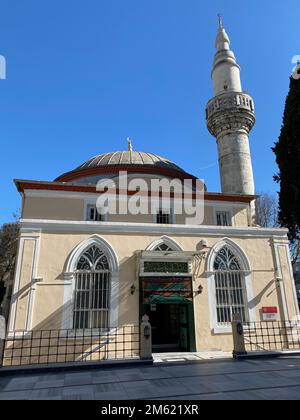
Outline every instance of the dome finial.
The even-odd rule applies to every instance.
[[[220,29],[223,29],[222,15],[220,14],[218,14],[219,26]]]
[[[131,152],[133,151],[132,141],[130,137],[127,138],[128,146],[128,151]]]

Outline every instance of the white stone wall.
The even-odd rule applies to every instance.
[[[246,133],[240,132],[235,132],[220,136],[217,142],[218,146],[219,165],[222,193],[228,193],[245,194],[254,195],[254,182],[251,157],[248,136]]]

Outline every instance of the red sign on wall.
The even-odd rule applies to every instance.
[[[276,307],[263,307],[262,309],[262,313],[265,314],[277,314],[278,312],[278,308]]]
[[[277,321],[278,313],[278,308],[276,307],[263,307],[262,310],[262,317],[263,321]]]

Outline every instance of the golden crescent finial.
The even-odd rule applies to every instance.
[[[132,152],[133,151],[132,142],[131,138],[129,136],[127,139],[128,147],[128,151]]]

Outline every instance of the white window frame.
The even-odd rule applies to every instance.
[[[166,212],[169,216],[169,221],[168,225],[172,225],[176,223],[176,220],[174,211],[173,207],[167,208],[159,206],[157,206],[154,211],[153,216],[153,223],[159,225],[161,224],[159,223],[157,223],[157,216],[159,211]]]
[[[234,226],[234,223],[232,211],[230,208],[214,208],[214,221],[216,226],[225,227],[230,227]],[[225,213],[228,215],[228,219],[229,225],[218,225],[218,216],[217,218],[218,213]]]
[[[83,220],[86,221],[92,222],[94,221],[89,218],[89,211],[91,207],[93,207],[97,210],[96,200],[97,199],[93,200],[87,199],[89,200],[85,200],[84,203]],[[105,214],[101,215],[101,221],[98,221],[94,220],[95,223],[107,222],[109,220],[109,216],[106,212]]]
[[[148,251],[152,251],[160,245],[162,244],[166,244],[167,245],[175,251],[179,251],[180,252],[185,250],[173,239],[165,235],[163,237],[162,235],[159,239],[155,240],[149,244],[145,250]]]
[[[111,270],[98,270],[96,271],[92,270],[86,271],[80,270],[75,272],[74,304],[73,311],[73,329],[77,331],[83,329],[75,326],[77,317],[75,313],[79,314],[79,320],[85,319],[86,315],[89,324],[91,324],[84,329],[94,330],[93,329],[97,330],[102,329],[102,327],[95,327],[91,326],[92,323],[93,313],[101,314],[99,319],[103,320],[103,314],[107,320],[107,324],[109,324],[109,320],[110,310],[110,298],[111,276]],[[103,274],[108,286],[106,290],[106,298],[105,303],[102,297],[102,305],[96,308],[91,308],[93,300],[94,295],[93,294],[94,290],[92,287],[95,278],[101,277]],[[78,307],[77,294],[81,292],[84,291],[88,293],[89,308],[82,308],[82,298],[79,299],[80,304]],[[89,288],[83,289],[78,289],[78,278],[81,274],[81,283],[88,283]],[[100,293],[99,295],[100,289],[98,289],[98,299],[100,304]],[[107,331],[109,325],[104,327],[104,331]],[[102,284],[106,284],[105,283],[102,278]],[[83,282],[84,277],[85,275],[85,279]],[[103,289],[101,289],[102,294]]]
[[[213,334],[232,334],[232,330],[231,326],[225,327],[218,325],[216,305],[216,298],[215,275],[214,264],[215,258],[221,248],[227,246],[235,255],[238,259],[241,265],[241,267],[244,273],[244,278],[247,295],[247,304],[249,316],[249,322],[256,322],[256,313],[255,306],[252,304],[254,297],[252,279],[252,274],[248,258],[243,250],[233,241],[225,237],[224,239],[216,243],[212,248],[207,258],[206,271],[209,294],[209,301],[210,323],[211,330]]]
[[[93,205],[87,205],[86,218],[87,221],[92,221],[99,222],[104,221],[104,215],[98,212],[97,207]],[[96,217],[92,218],[90,216],[90,214],[93,209],[94,211],[94,216]],[[100,220],[97,219],[97,216],[101,217],[100,218]]]
[[[74,248],[66,262],[66,266],[64,274],[64,295],[62,316],[61,329],[73,330],[77,337],[79,329],[76,333],[73,327],[73,314],[75,291],[75,287],[76,275],[75,275],[78,259],[90,246],[94,245],[99,247],[104,252],[108,259],[110,266],[111,275],[110,294],[110,299],[109,326],[112,331],[114,328],[118,327],[119,305],[119,263],[117,255],[112,246],[103,238],[97,235],[94,235],[80,243]]]
[[[218,320],[218,310],[223,311],[223,317],[227,311],[230,311],[231,317],[232,319],[234,304],[231,300],[230,293],[228,293],[229,303],[223,304],[219,301],[218,304],[218,295],[217,291],[219,291],[219,296],[222,297],[222,291],[227,291],[232,290],[236,292],[239,291],[238,295],[240,301],[238,306],[243,309],[245,317],[244,322],[249,322],[249,314],[247,293],[245,279],[244,271],[240,270],[233,270],[229,271],[215,270],[214,275],[216,303],[217,328],[227,328],[230,323],[228,322],[223,322]],[[235,278],[234,282],[237,282],[238,276],[241,283],[241,287],[232,287],[228,288],[228,279]],[[221,282],[225,282],[226,287],[217,287],[217,282],[221,277]]]

